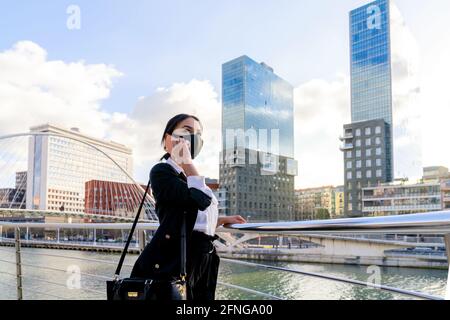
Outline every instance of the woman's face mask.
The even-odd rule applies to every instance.
[[[201,150],[203,145],[203,141],[200,134],[189,134],[191,133],[181,134],[183,133],[177,134],[174,133],[171,135],[177,138],[183,138],[188,141],[190,142],[190,148],[191,158],[194,159],[197,157]]]

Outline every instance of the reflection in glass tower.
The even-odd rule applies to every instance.
[[[378,0],[354,10],[350,12],[351,54],[351,72],[352,108],[351,112],[352,116],[352,122],[380,119],[384,119],[389,125],[392,125],[392,91],[391,70],[389,0]]]
[[[297,163],[293,158],[294,151],[293,116],[293,87],[287,82],[276,75],[272,68],[263,63],[257,63],[245,55],[223,64],[222,69],[222,98],[222,119],[223,151],[221,157],[220,171],[219,210],[222,215],[245,214],[248,221],[270,221],[295,220],[294,203],[294,178],[297,174]]]
[[[260,134],[260,129],[267,130],[267,145],[258,141],[259,150],[268,152],[278,149],[277,154],[293,158],[294,151],[293,134],[293,87],[287,82],[276,75],[270,67],[263,63],[258,63],[246,56],[242,56],[224,64],[222,68],[223,80],[223,121],[222,125],[224,149],[233,147],[226,145],[226,129],[246,131],[252,129],[256,130],[259,140],[266,138],[265,132]],[[279,145],[277,136],[272,137],[272,129],[279,132]],[[247,143],[246,148],[254,149]]]

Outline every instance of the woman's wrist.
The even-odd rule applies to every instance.
[[[221,217],[218,217],[217,223],[217,227],[222,226],[226,223],[226,221],[227,217],[223,216],[219,216]]]
[[[196,168],[193,163],[185,163],[187,164],[182,164],[181,166],[183,169],[187,177],[188,176],[199,176],[199,174]]]

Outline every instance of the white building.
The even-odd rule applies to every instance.
[[[133,172],[132,150],[123,145],[94,138],[81,134],[76,127],[69,130],[48,124],[30,128],[30,132],[43,132],[61,135],[70,138],[48,135],[40,135],[29,137],[27,188],[27,209],[61,211],[77,213],[84,212],[85,182],[93,180],[111,181],[129,183],[130,179],[106,156],[91,146],[92,145],[109,155],[125,170],[132,176]]]
[[[441,182],[436,182],[409,184],[385,184],[374,187],[363,188],[363,214],[371,216],[399,215],[403,214],[420,213],[443,210],[443,204],[441,186]]]

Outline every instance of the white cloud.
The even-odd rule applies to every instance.
[[[221,110],[217,94],[209,81],[200,81],[194,79],[187,83],[176,83],[167,88],[160,88],[152,95],[139,99],[136,106],[129,115],[114,114],[110,123],[110,138],[124,143],[133,148],[135,161],[135,174],[140,179],[146,179],[150,168],[165,153],[160,143],[167,121],[178,113],[185,113],[195,115],[201,120],[204,129],[203,133],[204,145],[201,154],[195,159],[201,174],[210,177],[218,177],[219,150],[221,146],[220,125]]]
[[[442,136],[445,123],[450,117],[449,99],[441,99],[445,83],[443,75],[448,75],[444,72],[428,83],[420,83],[420,54],[418,45],[411,31],[407,26],[398,8],[392,3],[391,10],[391,35],[393,96],[394,138],[394,163],[395,177],[407,177],[414,179],[420,177],[423,164],[428,165],[449,163],[450,152],[436,147],[438,143],[435,132],[439,131]],[[297,186],[306,187],[343,183],[343,158],[337,138],[342,132],[342,125],[350,122],[350,97],[349,78],[341,76],[332,81],[312,80],[295,89],[296,111],[296,156],[300,162],[300,171]],[[439,65],[449,65],[447,55],[442,54]],[[427,155],[426,159],[434,159],[422,162],[422,149]],[[428,134],[422,140],[422,130]],[[430,114],[430,109],[436,111]],[[435,116],[439,114],[446,117]],[[422,93],[426,93],[426,99]]]
[[[83,61],[68,63],[61,61],[47,61],[47,53],[42,47],[30,41],[22,41],[15,44],[13,48],[0,53],[0,106],[0,134],[19,132],[27,132],[30,126],[49,122],[53,122],[66,127],[81,127],[85,133],[102,136],[106,132],[109,115],[100,108],[101,101],[109,97],[113,80],[122,74],[113,67],[102,64],[87,64]]]
[[[189,113],[199,116],[204,126],[205,146],[198,159],[199,167],[204,176],[218,177],[218,158],[220,147],[221,108],[217,92],[209,81],[192,80],[185,83],[177,83],[157,90],[136,100],[136,105],[130,113],[110,113],[101,108],[102,101],[109,97],[115,79],[122,74],[112,66],[101,64],[89,64],[81,62],[48,61],[46,50],[31,41],[23,41],[6,51],[0,52],[0,134],[28,131],[29,127],[40,123],[51,122],[67,127],[77,126],[85,133],[98,137],[105,137],[125,144],[134,149],[135,174],[137,179],[145,181],[149,169],[163,153],[160,143],[162,133],[168,119],[179,113]],[[446,137],[447,122],[450,117],[450,99],[447,90],[447,79],[450,68],[450,46],[444,43],[436,44],[434,60],[424,72],[419,72],[419,51],[413,35],[406,26],[398,10],[393,6],[392,48],[394,91],[394,107],[396,176],[415,175],[421,164],[421,146],[424,154],[424,165],[450,165],[450,149],[443,147],[442,142]],[[315,79],[300,85],[295,89],[295,155],[299,162],[299,176],[296,182],[296,187],[307,187],[343,183],[343,156],[339,148],[343,124],[350,122],[350,97],[349,78],[345,75],[337,75],[331,80]],[[423,144],[420,138],[423,132]]]
[[[343,130],[343,124],[350,123],[350,97],[349,78],[339,74],[334,81],[328,81],[316,79],[297,87],[294,92],[295,106],[295,156],[299,163],[299,175],[296,180],[296,187],[309,187],[333,184],[337,185],[343,183],[343,154],[339,149],[340,143],[339,138]]]
[[[420,178],[422,174],[422,151],[423,141],[421,132],[423,121],[421,114],[420,93],[421,91],[419,79],[420,57],[419,47],[415,38],[411,31],[406,24],[400,11],[394,3],[391,3],[391,39],[392,61],[393,99],[394,143],[394,176],[397,178],[407,177],[413,180]]]
[[[421,43],[421,52],[423,52],[420,82],[421,89],[420,102],[421,115],[423,120],[421,125],[424,144],[423,145],[423,162],[425,166],[442,165],[450,167],[450,149],[448,145],[450,110],[450,93],[449,88],[450,60],[450,44],[448,40],[450,37],[450,28],[447,20],[441,19],[433,19],[427,27],[431,30],[426,33],[425,45]]]
[[[205,146],[198,158],[202,173],[207,176],[217,177],[220,145],[220,106],[216,92],[209,81],[192,80],[188,83],[176,83],[167,88],[159,88],[153,95],[138,98],[134,109],[129,114],[119,113],[109,113],[101,108],[102,101],[109,97],[115,79],[123,75],[112,66],[101,64],[87,64],[83,61],[75,62],[54,61],[48,60],[46,50],[31,41],[23,41],[15,44],[13,48],[0,53],[0,128],[0,135],[22,132],[28,132],[31,126],[46,123],[52,123],[65,127],[79,127],[83,133],[101,138],[108,138],[131,147],[134,152],[135,172],[136,178],[143,181],[147,179],[149,169],[163,153],[160,141],[166,122],[173,116],[179,113],[189,113],[199,116],[204,126]]]

